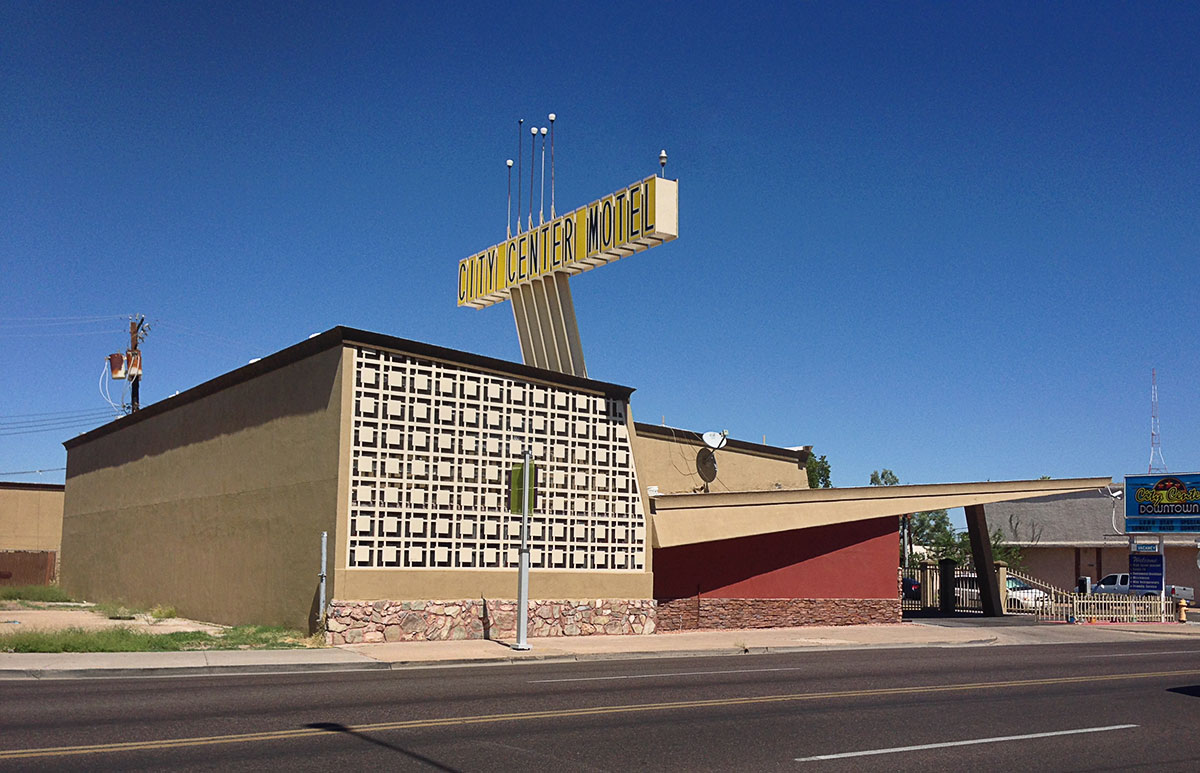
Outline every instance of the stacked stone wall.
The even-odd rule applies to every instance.
[[[333,601],[329,606],[326,623],[326,640],[330,644],[478,639],[513,639],[516,635],[516,602],[511,600],[475,600],[390,601]],[[652,634],[656,631],[655,602],[647,599],[601,599],[597,600],[539,600],[529,602],[528,636],[535,637],[596,635],[631,635]]]
[[[679,631],[683,630],[761,628],[825,625],[848,625],[882,623],[899,623],[902,619],[899,599],[741,599],[691,597],[657,600],[656,627],[659,632]]]

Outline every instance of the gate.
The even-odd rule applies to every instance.
[[[53,583],[56,577],[56,551],[0,551],[0,586],[49,585]]]

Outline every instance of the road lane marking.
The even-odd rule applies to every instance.
[[[1145,657],[1159,655],[1192,654],[1200,654],[1200,650],[1194,650],[1174,651],[1152,651],[1128,653],[1112,653],[1096,655],[1091,655],[1079,656],[1086,659],[1093,658],[1128,657]]]
[[[1078,734],[1095,733],[1139,727],[1135,723],[1109,726],[1006,736],[935,743],[880,749],[811,756],[795,759],[796,762],[822,761],[866,756],[901,753],[942,748],[1044,738]]]
[[[361,733],[485,724],[700,708],[727,707],[848,698],[941,693],[1160,678],[1187,678],[1200,676],[1200,669],[1001,681],[835,691],[731,698],[718,698],[644,704],[634,704],[397,721],[349,726],[338,728],[312,727],[251,733],[56,747],[0,750],[0,760],[167,749],[227,744],[285,740],[348,732]]]
[[[529,680],[528,684],[594,681],[636,679],[684,676],[758,673],[807,670],[811,671],[812,667],[782,667],[774,668],[682,672],[592,677]]]

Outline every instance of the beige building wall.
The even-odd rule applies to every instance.
[[[709,451],[698,433],[687,430],[635,422],[632,441],[639,479],[644,491],[655,486],[660,494],[694,493],[704,490],[705,481],[702,475],[703,458]],[[808,449],[792,450],[729,439],[725,447],[712,453],[716,463],[716,477],[708,486],[710,492],[786,490],[805,489],[809,487],[805,465],[809,455]]]
[[[1074,588],[1079,576],[1088,576],[1097,581],[1107,574],[1128,572],[1129,552],[1127,545],[1117,546],[1047,546],[1022,547],[1022,571],[1058,587],[1069,590]],[[1166,546],[1164,571],[1166,584],[1182,585],[1200,589],[1200,570],[1197,566],[1197,550],[1194,545],[1174,544]],[[1076,555],[1078,551],[1080,573],[1076,574]]]
[[[63,557],[62,586],[75,597],[141,606],[172,605],[184,616],[230,624],[257,623],[307,629],[316,614],[321,531],[327,531],[333,547],[338,507],[343,351],[339,336],[327,333],[69,441],[62,537]]]
[[[61,546],[63,509],[63,486],[50,484],[31,484],[15,482],[0,482],[0,550],[31,551],[59,551]]]
[[[1074,575],[1074,547],[1037,547],[1035,548],[1021,548],[1022,559],[1019,571],[1065,590],[1072,590],[1077,579]]]

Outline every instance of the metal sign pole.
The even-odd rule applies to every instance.
[[[324,530],[321,534],[321,566],[319,578],[320,578],[320,607],[318,617],[320,623],[324,626],[326,619],[326,611],[327,607],[326,598],[327,565],[327,542],[328,532]]]
[[[528,579],[530,563],[529,540],[529,528],[531,483],[531,452],[527,447],[523,454],[523,464],[521,539],[519,551],[519,576],[517,610],[517,640],[513,646],[513,650],[529,650],[530,646],[527,642],[528,610]]]
[[[1163,571],[1162,582],[1159,596],[1161,604],[1160,610],[1165,612],[1166,592],[1166,575],[1165,571],[1166,561],[1164,538],[1162,534],[1159,534],[1157,547],[1158,553],[1161,557]],[[1165,614],[1162,616],[1165,618]]]

